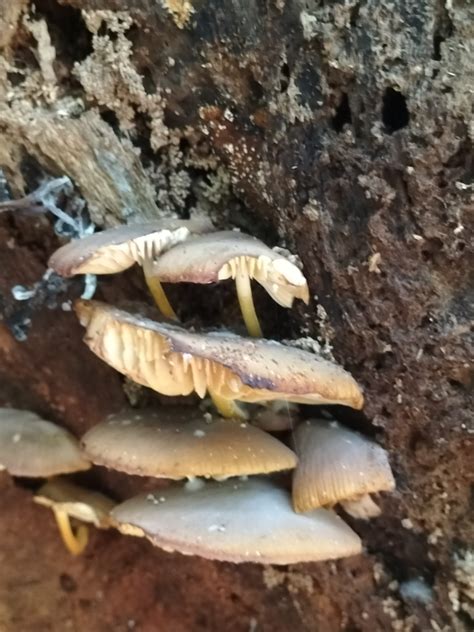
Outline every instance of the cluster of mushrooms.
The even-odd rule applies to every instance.
[[[352,376],[341,367],[310,352],[263,338],[252,297],[251,280],[255,278],[278,304],[290,308],[295,298],[308,302],[307,280],[294,262],[252,237],[235,231],[215,232],[207,221],[169,219],[111,229],[73,241],[59,249],[50,259],[50,267],[63,276],[118,273],[138,263],[143,269],[146,282],[164,318],[158,321],[94,300],[77,300],[74,310],[86,331],[85,342],[98,357],[136,382],[167,396],[186,396],[194,392],[211,400],[207,409],[186,405],[124,410],[89,430],[80,443],[63,429],[28,412],[0,408],[0,467],[17,476],[48,478],[36,494],[35,501],[52,508],[65,543],[72,553],[79,554],[87,543],[87,527],[71,528],[70,517],[103,528],[115,527],[125,534],[143,536],[165,550],[234,562],[246,561],[279,564],[334,559],[360,553],[361,539],[332,508],[338,504],[355,518],[370,518],[381,512],[370,494],[393,489],[395,483],[385,451],[378,444],[330,419],[307,419],[294,425],[288,410],[296,404],[340,404],[360,410],[363,404],[363,394]],[[241,311],[250,336],[244,337],[225,331],[198,333],[182,327],[160,283],[211,283],[234,278]],[[143,494],[117,505],[101,494],[77,486],[63,475],[87,469],[94,464],[130,474],[178,481],[156,492]],[[276,473],[293,470],[291,494],[285,478]]]

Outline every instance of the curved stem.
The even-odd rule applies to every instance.
[[[178,318],[170,303],[158,278],[153,276],[149,276],[145,274],[146,283],[154,299],[156,304],[163,315],[168,318],[174,320],[178,320]]]
[[[65,511],[55,508],[53,509],[56,521],[64,543],[69,552],[74,555],[78,555],[82,553],[86,546],[88,541],[88,530],[86,526],[82,525],[78,528],[76,534],[73,532],[68,515]]]
[[[230,400],[225,398],[210,390],[209,389],[209,394],[214,404],[218,411],[223,417],[228,418],[235,418],[244,420],[248,420],[248,416],[245,410],[239,406],[235,400]]]
[[[249,334],[254,337],[262,337],[262,331],[255,309],[253,301],[250,279],[248,275],[238,271],[235,278],[237,294],[242,314],[244,320]]]

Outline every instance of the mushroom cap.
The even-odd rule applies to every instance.
[[[300,298],[307,304],[309,300],[309,292],[306,280],[297,266],[254,237],[235,231],[222,231],[195,237],[170,249],[154,262],[153,273],[163,282],[211,283],[235,277],[240,271],[259,282],[276,302],[285,307],[291,307],[294,298]]]
[[[130,267],[135,263],[140,263],[152,245],[155,256],[167,248],[175,245],[188,238],[190,234],[200,233],[213,230],[212,225],[208,219],[195,218],[190,220],[182,220],[168,218],[145,223],[123,225],[96,233],[86,237],[72,241],[58,249],[51,257],[49,261],[49,266],[60,275],[68,277],[77,274],[111,274],[120,272]]]
[[[182,407],[166,407],[158,411],[144,410],[128,410],[115,415],[88,431],[82,440],[86,454],[95,464],[137,475],[177,479],[188,477],[223,477],[258,474],[294,468],[297,460],[295,454],[285,445],[267,433],[246,423],[234,420],[227,420],[216,417],[208,421],[199,410]]]
[[[98,528],[108,528],[112,525],[110,514],[116,504],[111,499],[100,493],[79,486],[61,477],[57,477],[49,481],[42,486],[34,496],[34,501],[39,504],[51,508],[58,508],[65,512],[71,517],[75,518],[81,521],[94,524]]]
[[[220,483],[208,482],[196,490],[175,486],[159,492],[156,497],[152,494],[145,494],[131,499],[116,507],[112,513],[120,531],[134,535],[144,535],[155,545],[167,550],[223,561],[286,564],[308,561],[318,561],[354,555],[362,551],[359,537],[333,512],[321,509],[306,515],[294,514],[289,495],[269,480],[258,477],[253,477],[245,481],[234,479]]]
[[[166,395],[187,395],[194,391],[203,398],[208,388],[226,399],[253,402],[283,399],[297,403],[320,404],[336,403],[358,408],[363,406],[363,394],[352,376],[341,367],[312,353],[276,342],[242,337],[229,333],[218,332],[203,334],[189,332],[178,326],[156,322],[144,317],[132,314],[97,301],[76,301],[76,311],[82,324],[87,330],[85,341],[92,351],[113,367],[139,383]]]
[[[53,423],[42,419],[37,415],[28,411],[5,408],[0,408],[0,467],[8,471],[15,476],[44,478],[64,473],[69,473],[88,469],[92,466],[82,453],[78,441],[69,432]]]
[[[301,423],[296,429],[293,436],[295,449],[299,460],[293,475],[293,503],[296,511],[305,512],[326,505],[330,506],[343,500],[356,500],[366,494],[394,489],[395,484],[386,452],[381,446],[359,434],[341,426],[337,422],[322,420],[312,420]]]

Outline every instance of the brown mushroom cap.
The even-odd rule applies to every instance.
[[[44,478],[64,473],[68,473],[89,469],[91,465],[82,454],[78,441],[66,430],[48,421],[43,420],[33,412],[4,408],[0,408],[0,467],[7,470],[14,476],[33,477],[39,477]]]
[[[122,532],[134,535],[144,535],[155,545],[167,550],[223,561],[286,564],[308,561],[317,561],[340,558],[360,553],[361,545],[359,537],[334,513],[322,508],[306,515],[295,514],[291,506],[289,495],[269,480],[254,477],[245,481],[233,479],[221,483],[208,482],[196,491],[176,486],[160,491],[158,495],[146,494],[127,501],[115,508],[112,514]]]
[[[222,231],[195,237],[170,249],[156,260],[153,266],[153,273],[163,282],[211,283],[236,277],[238,271],[243,272],[260,283],[275,301],[285,307],[291,307],[294,298],[299,298],[307,303],[309,299],[309,292],[306,280],[297,266],[268,247],[258,239],[236,231]]]
[[[58,509],[65,512],[70,517],[75,518],[83,522],[92,523],[98,528],[108,529],[112,524],[110,517],[110,513],[116,505],[111,499],[100,493],[79,486],[61,477],[57,477],[49,481],[42,486],[34,496],[34,501],[39,504],[51,508]]]
[[[344,500],[358,500],[366,494],[375,492],[392,490],[395,485],[386,451],[379,445],[359,434],[340,426],[336,421],[312,420],[299,424],[293,435],[295,448],[299,461],[293,475],[293,503],[296,511],[304,512],[323,506],[330,506]]]
[[[128,410],[115,415],[88,431],[82,440],[86,454],[95,464],[137,475],[177,479],[188,477],[224,477],[257,474],[295,468],[296,456],[288,447],[270,435],[246,423],[215,417],[208,421],[200,411],[183,407],[166,407],[158,411],[144,410]]]
[[[203,398],[208,388],[225,399],[253,402],[283,399],[297,403],[320,404],[336,403],[358,408],[363,406],[363,395],[353,377],[341,367],[306,351],[271,341],[245,338],[229,333],[213,333],[205,334],[191,333],[179,327],[151,320],[96,301],[76,301],[76,311],[82,324],[87,330],[85,341],[94,353],[116,369],[141,384],[167,395],[187,395],[194,391]]]
[[[168,218],[145,223],[125,225],[102,231],[80,239],[74,240],[58,249],[51,257],[48,265],[59,274],[66,277],[78,274],[110,274],[120,272],[130,267],[135,263],[140,263],[145,255],[148,246],[152,244],[156,256],[163,250],[179,243],[191,235],[213,230],[212,225],[208,219],[195,218],[190,220],[181,220]]]

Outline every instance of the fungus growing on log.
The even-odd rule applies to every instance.
[[[177,479],[189,477],[208,477],[217,478],[244,475],[260,474],[294,468],[297,460],[292,450],[266,432],[240,421],[215,418],[208,421],[199,410],[186,407],[166,407],[159,410],[127,410],[113,416],[88,431],[82,440],[86,454],[95,464],[137,475]]]
[[[309,300],[309,292],[306,279],[296,265],[271,249],[258,239],[236,231],[222,231],[195,237],[170,249],[156,260],[152,267],[152,276],[157,278],[162,282],[185,282],[206,284],[228,279],[235,279],[238,297],[243,317],[250,335],[260,337],[262,333],[253,302],[250,280],[254,279],[261,284],[273,299],[280,305],[288,308],[292,306],[294,298],[300,298],[307,304]]]
[[[368,494],[395,489],[395,483],[386,452],[381,446],[357,433],[342,427],[336,421],[312,420],[301,423],[296,429],[293,437],[295,449],[299,460],[293,475],[293,502],[296,512],[306,512],[322,506],[332,506],[337,503],[341,503],[345,510],[356,518],[366,518],[378,516],[381,511]]]
[[[89,469],[92,465],[84,456],[77,441],[69,432],[53,423],[42,419],[34,413],[21,410],[2,408],[0,412],[0,469],[6,469],[12,476],[38,478],[45,478]],[[84,548],[84,535],[80,532],[75,536],[70,525],[67,513],[57,513],[57,523],[64,542],[69,550],[74,553]]]
[[[90,469],[91,464],[82,453],[78,441],[66,430],[51,422],[42,419],[33,412],[7,408],[0,408],[0,469],[6,469],[11,475],[20,477],[43,478]]]
[[[36,493],[34,497],[35,502],[52,510],[66,546],[71,553],[75,555],[82,553],[88,542],[88,528],[84,525],[79,526],[75,534],[72,529],[70,523],[70,517],[80,521],[93,524],[96,528],[107,529],[113,525],[109,514],[116,504],[103,494],[81,487],[63,478],[59,477],[52,479],[43,485]]]
[[[78,274],[113,274],[124,271],[136,263],[142,266],[147,284],[159,308],[165,316],[176,320],[175,314],[169,303],[158,279],[150,274],[151,268],[156,257],[165,250],[187,239],[190,235],[213,231],[212,223],[203,217],[186,220],[168,218],[145,223],[125,225],[99,232],[81,239],[74,240],[58,249],[49,259],[49,266],[60,275],[68,277]]]
[[[271,341],[245,338],[229,333],[191,333],[177,326],[154,321],[96,301],[77,301],[75,308],[81,323],[86,329],[85,342],[93,352],[117,370],[139,383],[166,395],[187,395],[195,391],[202,399],[208,391],[224,417],[240,415],[234,401],[257,402],[285,399],[292,402],[310,404],[341,404],[361,409],[364,396],[352,376],[341,367],[312,353]]]
[[[244,481],[233,479],[222,482],[207,482],[195,490],[175,485],[165,490],[160,490],[158,495],[146,494],[127,500],[113,510],[112,515],[122,533],[146,537],[155,545],[166,550],[200,556],[204,558],[238,563],[243,562],[253,562],[271,564],[286,564],[342,558],[360,553],[362,544],[359,538],[341,518],[329,510],[319,509],[305,515],[297,514],[293,511],[288,493],[266,478],[254,477]]]

